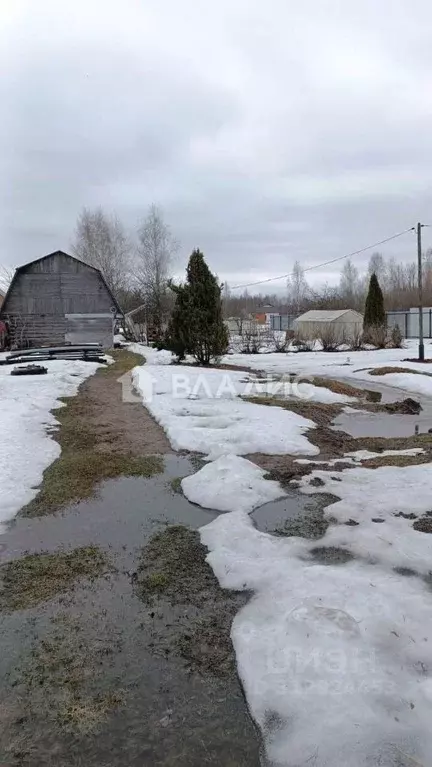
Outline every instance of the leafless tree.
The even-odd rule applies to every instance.
[[[374,272],[379,280],[380,285],[384,290],[387,285],[388,267],[386,262],[382,254],[378,252],[374,252],[371,256],[369,260],[368,269],[368,277],[370,278]]]
[[[134,273],[138,286],[145,298],[148,309],[148,316],[153,326],[153,331],[156,338],[161,336],[167,309],[167,290],[172,263],[178,248],[178,244],[171,232],[170,228],[164,220],[162,211],[155,205],[151,205],[147,215],[140,227],[138,233],[139,242]]]
[[[12,280],[15,270],[12,268],[2,265],[0,265],[0,291],[5,294]]]
[[[93,210],[84,208],[79,215],[76,226],[75,238],[72,249],[75,256],[100,270],[113,294],[118,297],[119,292],[127,286],[129,279],[131,263],[131,244],[123,225],[116,216],[109,216],[100,207]]]
[[[349,337],[345,339],[345,341],[349,347],[350,351],[359,351],[364,349],[364,345],[363,330],[356,330],[351,333]]]
[[[332,352],[337,350],[342,343],[343,339],[340,332],[337,328],[333,326],[329,323],[327,324],[323,323],[323,327],[318,331],[317,336],[317,340],[321,343],[323,351],[327,351]]]
[[[309,290],[307,282],[304,275],[304,271],[299,261],[294,262],[293,272],[287,280],[288,302],[293,308],[295,312],[299,313],[303,307]]]
[[[365,339],[369,343],[379,349],[382,349],[386,347],[388,339],[387,333],[387,329],[382,326],[372,326],[367,329],[367,333]]]
[[[345,262],[342,269],[340,277],[340,284],[339,289],[341,294],[347,302],[350,307],[354,305],[359,292],[360,284],[359,276],[357,268],[349,258]]]

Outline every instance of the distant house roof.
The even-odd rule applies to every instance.
[[[339,310],[310,310],[297,318],[297,322],[329,322],[337,320],[341,318],[348,313],[355,316],[359,321],[363,321],[363,316],[357,311],[350,309],[343,309]]]

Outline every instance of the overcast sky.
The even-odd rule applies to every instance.
[[[15,266],[57,249],[69,250],[77,214],[82,206],[98,206],[117,213],[132,230],[151,202],[159,203],[181,244],[179,270],[194,246],[202,248],[213,270],[233,285],[288,272],[297,258],[306,267],[343,254],[422,221],[432,222],[432,4],[427,0],[175,0],[75,0],[72,4],[49,0],[0,0],[0,114],[0,262]],[[384,254],[409,259],[415,256],[415,238],[410,234],[380,249]],[[314,280],[335,279],[340,267],[314,272]],[[361,270],[367,262],[368,253],[355,261]]]

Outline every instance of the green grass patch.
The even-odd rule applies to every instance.
[[[0,609],[8,611],[20,610],[34,607],[68,590],[76,580],[83,577],[93,579],[98,577],[110,567],[107,556],[97,546],[85,546],[69,552],[45,553],[31,554],[0,566]]]
[[[302,517],[297,517],[290,520],[286,520],[284,524],[277,527],[273,532],[274,535],[285,537],[304,537],[312,539],[319,539],[323,537],[328,527],[329,523],[324,517],[323,512],[314,514],[306,514]]]
[[[115,362],[99,370],[98,374],[109,376],[115,376],[119,377],[135,367],[143,365],[145,361],[145,357],[143,355],[123,349],[111,349],[108,353],[113,359]]]
[[[210,567],[206,562],[207,550],[201,543],[198,533],[180,525],[172,525],[153,536],[142,551],[137,571],[137,590],[138,596],[147,602],[152,602],[155,595],[164,595],[170,602],[177,603],[183,601],[198,603],[207,598],[207,592],[215,588],[219,591],[219,585]]]
[[[132,455],[99,452],[91,450],[81,450],[76,453],[73,449],[63,452],[60,458],[45,471],[41,490],[34,500],[21,510],[21,516],[43,516],[59,509],[70,503],[74,503],[92,497],[99,482],[122,476],[131,477],[135,476],[150,477],[163,471],[163,459],[158,456],[146,456],[136,457]]]
[[[171,491],[177,494],[183,494],[182,487],[181,485],[183,477],[174,477],[170,482]]]

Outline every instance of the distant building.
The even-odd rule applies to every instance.
[[[363,317],[360,313],[350,309],[340,310],[311,310],[299,316],[294,322],[294,328],[300,336],[311,338],[319,338],[320,333],[327,332],[333,330],[335,337],[341,341],[351,339],[357,335],[361,334],[363,329]]]
[[[0,310],[0,317],[8,322],[12,343],[17,346],[30,346],[76,344],[99,342],[106,348],[112,347],[115,320],[123,315],[101,272],[80,260],[61,251],[57,251],[17,268]]]
[[[268,305],[259,306],[255,311],[251,313],[251,317],[257,324],[262,325],[266,325],[270,328],[272,323],[272,318],[279,316],[279,312],[275,310],[274,306]]]

